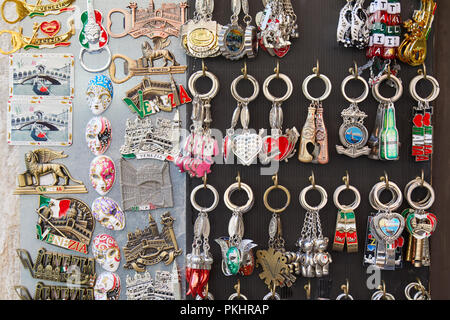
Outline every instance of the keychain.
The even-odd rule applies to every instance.
[[[249,14],[249,7],[248,0],[231,0],[231,5],[233,14],[230,19],[231,23],[222,27],[218,35],[218,41],[221,53],[226,58],[230,60],[237,60],[246,56],[249,58],[253,58],[257,55],[258,48],[257,31],[256,27],[250,25],[252,18]],[[238,23],[241,7],[245,15],[243,20],[246,24],[246,29],[242,28]]]
[[[323,237],[320,218],[319,211],[324,208],[327,203],[327,193],[325,189],[315,183],[314,172],[309,178],[311,185],[303,189],[299,196],[300,205],[308,212],[306,212],[300,237],[297,242],[299,249],[296,256],[300,257],[301,267],[301,273],[303,277],[310,278],[328,276],[329,274],[329,268],[332,261],[330,254],[326,251],[329,240],[327,237]],[[318,206],[314,207],[309,205],[306,200],[306,193],[312,190],[317,190],[321,195],[321,201]]]
[[[372,88],[372,93],[374,97],[379,103],[377,111],[376,122],[368,144],[371,149],[371,151],[368,157],[374,160],[387,160],[391,161],[399,159],[399,150],[400,146],[399,135],[396,125],[395,107],[394,103],[399,100],[403,93],[403,88],[401,80],[395,76],[391,74],[389,67],[387,73],[382,76],[379,80]],[[391,98],[384,98],[380,93],[380,83],[389,80],[393,82],[397,93]]]
[[[439,82],[433,77],[426,74],[426,67],[424,63],[423,70],[419,70],[419,75],[412,79],[410,83],[410,92],[413,99],[417,101],[417,106],[413,106],[413,113],[412,144],[412,156],[415,157],[416,162],[429,161],[433,153],[433,128],[432,123],[433,107],[431,104],[439,95],[440,91]],[[432,93],[427,98],[423,98],[418,95],[416,89],[418,82],[423,79],[432,83],[433,88]]]
[[[395,297],[391,294],[386,292],[386,287],[385,282],[386,281],[382,280],[382,285],[379,286],[377,291],[371,296],[371,300],[395,300]]]
[[[189,289],[186,295],[199,296],[203,299],[209,295],[204,293],[204,288],[208,283],[211,267],[213,263],[213,258],[210,252],[209,240],[210,228],[210,224],[208,214],[217,207],[219,200],[219,192],[211,185],[207,184],[207,175],[205,174],[203,178],[203,183],[192,190],[190,198],[192,207],[199,212],[198,216],[194,224],[194,238],[192,246],[192,252],[186,255],[186,280],[189,285]],[[208,189],[213,193],[214,199],[213,203],[209,208],[205,208],[198,205],[195,199],[196,193],[202,188]]]
[[[368,17],[367,10],[363,8],[365,0],[347,0],[345,6],[341,9],[337,31],[337,42],[347,47],[355,47],[359,49],[365,49],[369,43],[370,31],[367,23]]]
[[[328,144],[328,137],[327,130],[324,123],[322,102],[329,97],[332,89],[332,85],[330,79],[319,72],[319,61],[317,61],[317,65],[313,69],[314,74],[312,74],[305,79],[302,86],[302,89],[305,96],[311,103],[308,109],[308,115],[302,130],[300,139],[298,160],[303,163],[326,164],[329,162]],[[317,77],[325,83],[325,92],[321,97],[315,98],[310,95],[308,89],[308,85],[311,80]],[[314,147],[313,153],[310,153],[307,148],[311,143]]]
[[[295,127],[286,130],[284,136],[282,133],[283,115],[283,111],[281,107],[282,103],[290,97],[293,91],[293,86],[292,82],[288,76],[279,72],[279,64],[277,61],[277,66],[274,71],[276,72],[265,79],[263,86],[263,92],[266,98],[273,103],[270,111],[269,118],[271,129],[271,134],[264,137],[263,140],[263,145],[259,157],[261,164],[268,164],[271,160],[279,161],[286,161],[294,155],[296,151],[295,148],[299,135],[298,131]],[[280,98],[273,96],[268,89],[270,82],[277,78],[285,82],[287,89],[286,94]],[[261,128],[259,135],[263,137],[265,130]]]
[[[280,58],[284,57],[289,51],[291,44],[290,38],[298,38],[299,36],[298,32],[297,17],[292,6],[291,0],[263,0],[263,4],[265,7],[264,11],[258,12],[255,19],[257,25],[259,30],[258,38],[260,47],[267,51],[272,56],[276,56]]]
[[[227,129],[227,134],[224,140],[223,149],[225,163],[234,154],[242,165],[249,166],[257,159],[258,155],[261,151],[263,143],[261,136],[255,133],[251,133],[251,131],[248,127],[250,120],[248,105],[257,98],[259,91],[259,85],[257,80],[252,76],[247,74],[247,64],[245,63],[243,74],[236,78],[231,85],[231,93],[237,102],[237,106],[233,114],[231,125],[231,128]],[[253,93],[251,97],[243,98],[237,93],[237,84],[244,79],[249,80],[253,86]],[[243,128],[240,134],[234,130],[239,118]]]
[[[195,10],[194,17],[181,26],[180,31],[181,39],[181,43],[187,55],[198,58],[218,57],[221,53],[218,38],[218,34],[222,27],[220,24],[212,20],[212,14],[214,10],[214,0],[195,0]]]
[[[187,138],[179,156],[175,159],[175,163],[181,172],[188,172],[191,177],[203,177],[206,173],[211,173],[211,167],[214,163],[214,158],[219,152],[217,140],[211,134],[210,125],[212,121],[211,114],[211,101],[217,94],[219,90],[219,82],[217,77],[212,73],[208,72],[202,60],[202,70],[191,75],[188,82],[189,90],[194,95],[191,119],[193,122],[190,135]],[[196,81],[202,77],[207,77],[211,80],[212,86],[209,92],[204,94],[199,93],[195,87]]]
[[[435,230],[437,225],[437,219],[435,215],[427,211],[433,204],[435,200],[435,192],[431,185],[424,180],[423,171],[422,172],[422,177],[418,177],[407,184],[404,191],[406,199],[411,208],[404,210],[402,214],[405,220],[406,227],[410,235],[406,252],[406,256],[405,260],[412,263],[415,267],[430,266],[430,251],[429,238]],[[412,200],[412,194],[415,189],[421,187],[427,190],[427,196],[422,200],[417,202]]]
[[[350,69],[351,75],[345,78],[342,83],[341,88],[342,93],[345,99],[351,103],[349,108],[345,109],[340,113],[344,121],[339,130],[339,134],[340,140],[343,146],[336,146],[337,154],[343,154],[352,158],[356,158],[361,156],[370,154],[370,148],[366,146],[369,137],[367,128],[364,125],[364,119],[367,118],[367,114],[359,109],[358,104],[364,101],[368,97],[369,91],[369,86],[366,80],[362,77],[358,75],[358,67],[355,62],[355,67]],[[345,88],[350,80],[357,80],[362,82],[364,86],[364,91],[359,98],[351,98],[345,93]]]
[[[413,282],[409,284],[405,287],[405,295],[408,300],[432,300],[430,292],[426,290],[424,286],[421,282],[419,278],[416,278],[417,282]],[[414,288],[417,292],[413,295],[411,293],[412,288],[413,290]]]
[[[345,184],[337,188],[334,193],[333,198],[334,203],[338,210],[335,235],[333,246],[333,251],[343,251],[346,241],[347,243],[347,253],[354,253],[358,252],[358,241],[356,225],[356,216],[354,211],[358,208],[361,200],[361,197],[358,189],[349,184],[349,177],[348,173],[342,178]],[[351,190],[355,195],[355,201],[350,205],[341,205],[339,201],[339,194],[345,190]]]
[[[343,290],[343,293],[342,293],[336,297],[336,300],[354,300],[354,299],[349,293],[349,282],[347,278],[346,280],[346,284],[341,285],[341,289]]]
[[[247,276],[252,274],[254,267],[254,257],[252,249],[258,245],[253,243],[253,240],[247,239],[243,239],[244,235],[244,227],[243,214],[249,211],[253,207],[254,201],[253,191],[249,186],[241,181],[239,172],[236,181],[237,182],[228,187],[224,195],[225,206],[232,211],[232,216],[229,221],[228,228],[229,237],[222,237],[214,240],[220,245],[222,253],[222,270],[225,276],[229,276],[239,274]],[[230,197],[236,190],[244,190],[248,196],[248,200],[246,204],[242,206],[238,206],[232,203]]]

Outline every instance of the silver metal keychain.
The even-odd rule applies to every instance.
[[[355,47],[362,50],[368,46],[370,37],[370,30],[367,22],[369,17],[367,10],[363,8],[365,0],[347,0],[346,3],[340,12],[337,30],[337,42],[347,47]]]
[[[417,282],[413,282],[408,284],[405,288],[404,292],[407,299],[410,300],[432,300],[431,298],[431,294],[426,289],[421,282],[417,277]],[[415,289],[414,290],[418,291],[412,295],[411,290]]]

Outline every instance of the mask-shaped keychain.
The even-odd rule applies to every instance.
[[[407,247],[405,260],[412,263],[414,267],[431,266],[429,238],[435,230],[437,225],[437,219],[435,215],[427,211],[433,204],[435,200],[435,195],[433,187],[428,183],[424,179],[422,170],[422,177],[418,177],[410,182],[408,184],[405,188],[405,197],[411,208],[403,211],[402,215],[405,219],[407,229],[410,234]],[[426,197],[420,201],[412,201],[412,194],[414,190],[421,187],[425,188],[428,191]]]
[[[305,79],[302,86],[303,93],[307,99],[311,101],[310,107],[308,109],[308,115],[302,130],[300,139],[298,160],[303,163],[326,164],[329,162],[328,144],[328,136],[326,127],[324,122],[322,102],[329,97],[332,89],[332,85],[330,79],[319,72],[319,61],[317,61],[317,66],[312,69],[314,73]],[[321,97],[315,98],[310,95],[308,89],[308,85],[311,80],[316,77],[322,80],[325,84],[325,92]],[[311,144],[314,146],[312,154],[308,151],[307,146]]]
[[[416,162],[430,161],[433,151],[433,126],[432,124],[433,108],[430,104],[439,96],[440,90],[438,81],[433,77],[427,74],[425,65],[423,65],[423,70],[419,70],[419,75],[412,79],[410,83],[410,92],[413,99],[417,101],[417,106],[413,107],[413,121],[412,136],[412,156],[415,157]],[[432,83],[433,89],[429,97],[423,98],[417,94],[417,89],[416,89],[418,82],[423,79]]]
[[[121,286],[120,282],[120,278],[117,274],[110,272],[103,272],[97,279],[96,283],[94,287],[94,294],[95,300],[118,300],[120,296]]]
[[[267,78],[266,79],[263,84],[263,93],[268,100],[272,102],[272,107],[270,111],[269,118],[271,129],[271,133],[263,138],[263,146],[259,155],[260,162],[263,164],[268,164],[271,160],[280,161],[288,161],[295,153],[295,145],[297,142],[299,135],[297,130],[294,126],[292,129],[286,129],[286,132],[283,136],[282,132],[283,116],[283,111],[281,107],[282,103],[290,97],[293,91],[293,86],[292,82],[288,76],[279,72],[279,65],[277,62],[277,67],[274,69],[275,73]],[[275,78],[283,80],[286,84],[287,88],[286,94],[280,98],[274,96],[270,93],[268,88],[271,81],[275,79]],[[261,128],[260,133],[261,138],[265,130]]]
[[[112,159],[107,156],[101,155],[93,159],[90,166],[90,180],[93,187],[97,192],[99,194],[103,196],[107,194],[111,189],[114,183],[116,175],[115,165]]]
[[[229,237],[222,237],[214,240],[220,245],[222,252],[222,270],[225,276],[229,276],[239,274],[246,276],[252,274],[254,267],[255,260],[251,249],[257,246],[251,239],[243,239],[244,233],[244,227],[243,214],[249,211],[253,207],[254,201],[253,190],[246,184],[241,182],[239,173],[238,175],[237,182],[228,187],[224,195],[224,200],[227,207],[229,209],[233,212],[229,222],[228,229]],[[242,206],[238,206],[232,203],[230,199],[233,192],[242,189],[247,193],[248,199],[246,204]]]
[[[233,14],[231,17],[231,23],[222,27],[219,33],[218,38],[220,50],[224,57],[230,60],[237,60],[246,56],[249,58],[253,58],[256,56],[258,48],[257,31],[256,27],[250,25],[252,19],[249,13],[249,7],[248,0],[231,0],[231,5]],[[244,20],[247,26],[244,30],[238,23],[241,6],[245,15]]]
[[[206,298],[204,289],[208,284],[211,267],[213,262],[213,258],[210,252],[209,240],[210,228],[210,224],[208,214],[217,207],[219,200],[219,193],[215,188],[207,183],[206,174],[203,179],[204,183],[198,186],[192,190],[190,198],[192,207],[199,212],[198,216],[194,224],[194,239],[192,245],[192,252],[186,255],[186,280],[188,283],[189,288],[187,294],[196,297],[198,296],[202,299]],[[212,192],[214,197],[213,203],[209,208],[205,208],[198,205],[195,199],[196,194],[201,188],[206,188]]]
[[[223,149],[224,147],[224,157],[226,164],[229,157],[231,158],[232,154],[235,154],[240,163],[247,166],[252,164],[257,159],[262,147],[262,138],[258,134],[249,132],[248,126],[250,119],[248,107],[249,103],[256,99],[259,93],[259,85],[257,80],[246,72],[246,63],[244,69],[244,74],[235,79],[232,83],[231,90],[232,96],[237,100],[237,106],[233,114],[231,125],[231,128],[227,129],[227,134],[224,140]],[[247,79],[253,84],[253,93],[251,97],[247,98],[242,98],[237,92],[237,85],[242,79]],[[236,133],[235,128],[239,117],[243,128],[241,133]]]
[[[364,125],[364,120],[368,115],[359,109],[358,104],[364,101],[369,96],[369,85],[365,79],[358,75],[358,68],[355,62],[355,69],[351,68],[350,72],[354,74],[345,78],[342,83],[341,88],[342,93],[345,99],[351,103],[350,107],[342,111],[341,115],[344,121],[339,130],[339,134],[340,140],[343,146],[336,146],[337,154],[343,154],[352,158],[356,158],[363,155],[370,155],[370,148],[366,146],[369,137],[367,128]],[[364,91],[359,98],[351,98],[345,93],[345,88],[349,81],[354,80],[352,79],[361,81],[364,86]]]
[[[95,219],[103,226],[108,229],[113,230],[122,230],[125,226],[125,217],[124,213],[116,201],[108,197],[100,197],[95,199],[92,205],[92,213]]]
[[[93,243],[93,254],[95,259],[101,266],[105,270],[111,272],[115,272],[118,268],[120,264],[121,256],[119,247],[117,241],[111,236],[107,234],[99,234],[94,238]]]
[[[113,97],[113,86],[111,80],[107,77],[103,75],[98,75],[89,81],[88,86],[86,91],[86,95],[87,103],[91,111],[95,115],[99,115],[102,113],[111,105]]]
[[[358,0],[354,1],[346,1],[346,3],[340,12],[338,28],[337,29],[337,42],[347,47],[355,47],[359,49],[365,49],[369,43],[370,31],[367,23],[368,17],[368,13],[363,7],[365,0]]]
[[[109,147],[111,143],[111,122],[106,118],[101,116],[92,118],[88,123],[86,127],[86,141],[90,150],[93,154],[97,156],[101,155],[106,152]]]
[[[300,205],[308,212],[306,212],[300,237],[297,243],[299,250],[297,254],[300,258],[302,276],[308,278],[328,276],[329,272],[329,267],[332,262],[330,254],[326,251],[329,240],[327,237],[323,237],[320,218],[319,211],[324,208],[327,203],[327,191],[322,187],[315,184],[314,172],[309,179],[312,184],[302,190],[299,196]],[[317,190],[321,195],[321,201],[318,206],[314,207],[309,205],[306,200],[306,193],[312,190]]]

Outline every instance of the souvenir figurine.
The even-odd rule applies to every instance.
[[[113,161],[110,157],[103,155],[95,157],[91,162],[89,174],[91,183],[93,187],[98,194],[102,196],[106,195],[111,189],[115,181],[116,176],[116,172],[115,165]]]
[[[93,154],[97,156],[101,155],[106,152],[109,147],[111,143],[111,124],[109,120],[105,117],[99,116],[91,119],[88,123],[86,127],[86,141],[90,150]]]
[[[370,31],[367,23],[368,17],[367,11],[363,8],[365,0],[352,0],[350,1],[346,1],[346,3],[340,12],[338,28],[337,29],[337,42],[347,47],[355,47],[359,49],[365,49],[369,43]]]
[[[111,105],[113,97],[113,86],[111,80],[107,77],[103,75],[98,75],[89,81],[88,86],[86,93],[87,103],[91,111],[95,115],[99,115],[102,113]]]
[[[46,285],[40,281],[36,285],[35,294],[33,298],[27,288],[23,286],[15,286],[14,289],[17,294],[21,300],[40,300],[44,301],[53,300],[64,300],[64,301],[68,300],[77,301],[94,300],[94,288],[89,287],[71,286],[64,286]]]
[[[50,0],[48,1],[44,0],[44,2],[51,2],[49,3],[42,3],[42,0],[38,0],[35,4],[26,3],[28,2],[25,0],[4,0],[1,7],[1,13],[4,21],[10,24],[14,24],[22,20],[27,16],[31,18],[36,17],[36,16],[41,17],[49,15],[57,15],[61,13],[75,11],[75,7],[71,5],[76,1],[74,0]],[[5,14],[5,8],[8,3],[14,3],[17,16],[16,20],[8,20]]]
[[[125,215],[124,213],[116,201],[108,197],[100,197],[95,199],[92,205],[92,212],[95,219],[103,226],[108,229],[117,231],[122,230],[125,226]]]
[[[118,300],[120,296],[121,286],[120,282],[120,278],[117,274],[110,272],[102,272],[98,277],[96,283],[94,287],[94,296],[95,300]]]
[[[103,269],[110,272],[114,272],[118,269],[120,262],[121,256],[119,247],[117,241],[111,236],[107,234],[98,234],[93,240],[93,254],[95,259],[100,265]]]

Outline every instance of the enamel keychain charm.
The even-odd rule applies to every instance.
[[[263,145],[259,157],[261,164],[267,164],[271,161],[286,161],[294,155],[296,151],[295,148],[299,135],[298,130],[294,127],[291,129],[286,129],[285,134],[282,133],[283,115],[283,111],[281,107],[282,103],[290,97],[293,91],[293,86],[292,82],[288,76],[279,72],[279,64],[277,63],[274,74],[270,75],[263,83],[263,92],[266,98],[273,103],[270,111],[269,118],[271,129],[271,133],[263,138]],[[270,82],[276,78],[284,81],[287,87],[286,94],[282,97],[279,98],[272,95],[269,91]],[[261,129],[259,134],[262,138],[265,131],[265,129]]]
[[[345,6],[341,9],[337,31],[337,42],[347,47],[355,47],[359,49],[365,49],[369,43],[370,31],[367,23],[368,17],[367,11],[363,8],[365,0],[347,0]]]
[[[248,105],[258,97],[259,93],[259,85],[257,80],[252,76],[247,74],[247,65],[245,64],[243,71],[243,75],[241,75],[234,80],[231,85],[231,93],[237,102],[237,106],[234,111],[231,123],[231,128],[227,129],[227,134],[224,140],[223,151],[225,163],[227,163],[231,160],[233,153],[242,165],[248,166],[254,163],[262,149],[263,142],[261,136],[252,132],[248,127],[250,119]],[[244,79],[249,80],[253,86],[253,92],[252,97],[244,98],[239,95],[237,91],[237,84]],[[243,128],[241,132],[234,131],[239,119]]]
[[[324,120],[322,102],[329,97],[332,89],[332,84],[328,77],[319,73],[319,63],[317,60],[317,66],[313,68],[314,75],[313,73],[305,79],[302,86],[303,93],[307,99],[311,101],[308,111],[307,119],[302,129],[299,147],[299,151],[298,160],[303,163],[326,164],[329,162],[328,144],[328,135]],[[308,90],[308,85],[311,80],[317,77],[325,83],[325,92],[321,97],[315,98],[311,96]],[[308,152],[308,145],[314,146],[312,153]]]
[[[412,263],[414,267],[431,266],[429,238],[435,230],[437,225],[437,219],[435,215],[427,211],[433,204],[435,200],[435,193],[433,187],[428,183],[424,179],[422,170],[422,177],[418,177],[407,184],[404,191],[406,199],[411,208],[404,210],[402,214],[406,222],[406,227],[410,235],[409,237],[405,260]],[[421,187],[427,189],[427,196],[422,200],[417,202],[412,200],[412,194],[414,190]]]
[[[224,195],[225,206],[233,212],[229,222],[228,229],[229,237],[222,237],[214,240],[220,245],[222,253],[222,270],[225,276],[229,276],[239,274],[247,276],[252,274],[255,264],[255,260],[252,249],[258,245],[253,243],[253,240],[248,239],[244,239],[244,227],[243,214],[251,210],[254,203],[254,197],[252,189],[246,184],[241,181],[239,173],[238,172],[237,182],[228,187]],[[230,197],[236,190],[244,190],[248,196],[248,200],[246,204],[242,206],[238,206],[232,203]]]
[[[179,168],[180,172],[188,172],[190,176],[200,178],[211,172],[211,167],[214,163],[214,157],[218,155],[219,151],[218,142],[211,134],[210,125],[212,121],[211,112],[211,100],[217,95],[219,88],[219,82],[217,77],[212,73],[207,70],[202,60],[203,69],[191,75],[188,82],[189,90],[194,95],[191,119],[193,122],[190,135],[186,138],[180,154],[175,160],[175,165]],[[211,80],[212,84],[210,91],[204,94],[200,94],[195,87],[196,81],[203,76],[207,77]]]
[[[248,0],[231,0],[232,14],[231,19],[231,23],[222,27],[218,35],[219,46],[222,54],[226,59],[233,60],[237,60],[246,56],[249,58],[253,58],[257,55],[258,48],[257,31],[256,27],[250,25],[252,18],[249,14],[249,7]],[[238,23],[241,8],[245,15],[243,20],[246,24],[246,29],[242,28]]]
[[[213,258],[210,252],[209,240],[210,228],[210,222],[207,215],[217,207],[219,200],[219,192],[211,185],[207,184],[206,173],[203,179],[203,183],[192,190],[190,198],[192,207],[199,212],[196,220],[194,224],[194,239],[192,245],[192,252],[186,255],[186,280],[189,286],[187,296],[192,295],[192,297],[199,297],[202,299],[208,298],[208,293],[205,294],[204,290],[208,283],[211,267],[213,263]],[[206,188],[212,192],[214,198],[213,203],[209,208],[205,208],[198,205],[195,199],[196,193],[202,188]]]
[[[336,146],[337,154],[343,154],[352,158],[356,158],[364,155],[368,156],[370,153],[370,148],[366,146],[369,136],[367,128],[364,125],[364,120],[368,115],[359,109],[358,104],[364,101],[369,96],[369,86],[366,80],[362,77],[358,75],[358,68],[355,62],[355,69],[351,68],[350,71],[353,74],[345,78],[342,83],[341,88],[342,93],[345,99],[350,102],[350,107],[342,111],[341,115],[344,121],[339,130],[339,135],[342,146]],[[353,80],[353,79],[361,81],[364,86],[364,91],[359,98],[351,98],[345,93],[345,88],[349,81]]]
[[[296,256],[300,257],[301,271],[302,276],[308,278],[329,276],[329,267],[332,262],[331,255],[326,251],[328,246],[329,240],[328,238],[323,236],[322,231],[319,211],[326,206],[328,199],[327,193],[325,189],[315,183],[314,173],[311,174],[313,175],[308,178],[312,184],[302,190],[299,196],[299,200],[302,207],[307,211],[305,215],[300,237],[297,242],[299,249]],[[318,190],[321,196],[321,201],[318,206],[314,207],[309,205],[306,200],[306,193],[312,190]]]
[[[417,106],[413,106],[413,112],[412,143],[412,156],[415,157],[416,162],[430,161],[433,151],[433,127],[432,122],[433,108],[430,104],[439,96],[440,90],[438,81],[433,77],[427,74],[425,65],[423,65],[423,70],[419,70],[419,75],[412,79],[410,83],[410,92],[413,99],[417,101]],[[429,97],[423,98],[419,96],[416,89],[418,82],[423,79],[432,83],[433,89]]]
[[[181,43],[187,55],[198,58],[218,57],[221,53],[218,39],[218,35],[222,27],[220,24],[212,20],[212,14],[214,10],[214,0],[195,0],[195,10],[194,17],[181,26],[180,31],[181,39]]]
[[[81,20],[83,27],[79,36],[79,41],[82,47],[79,57],[80,64],[87,72],[96,73],[104,71],[110,66],[112,59],[111,52],[108,45],[109,36],[102,24],[102,14],[98,11],[94,9],[93,0],[87,0],[87,11],[83,12],[81,16]],[[84,53],[99,53],[104,50],[107,50],[108,57],[104,66],[94,69],[87,66],[84,62]]]
[[[333,200],[335,205],[338,209],[335,234],[333,246],[333,251],[343,251],[346,243],[347,245],[347,253],[358,253],[358,242],[355,211],[358,207],[361,201],[361,197],[358,189],[349,184],[349,177],[348,172],[343,178],[344,184],[336,189],[333,196]],[[345,190],[349,190],[353,192],[355,196],[355,199],[353,203],[349,205],[342,205],[339,201],[339,194]]]

